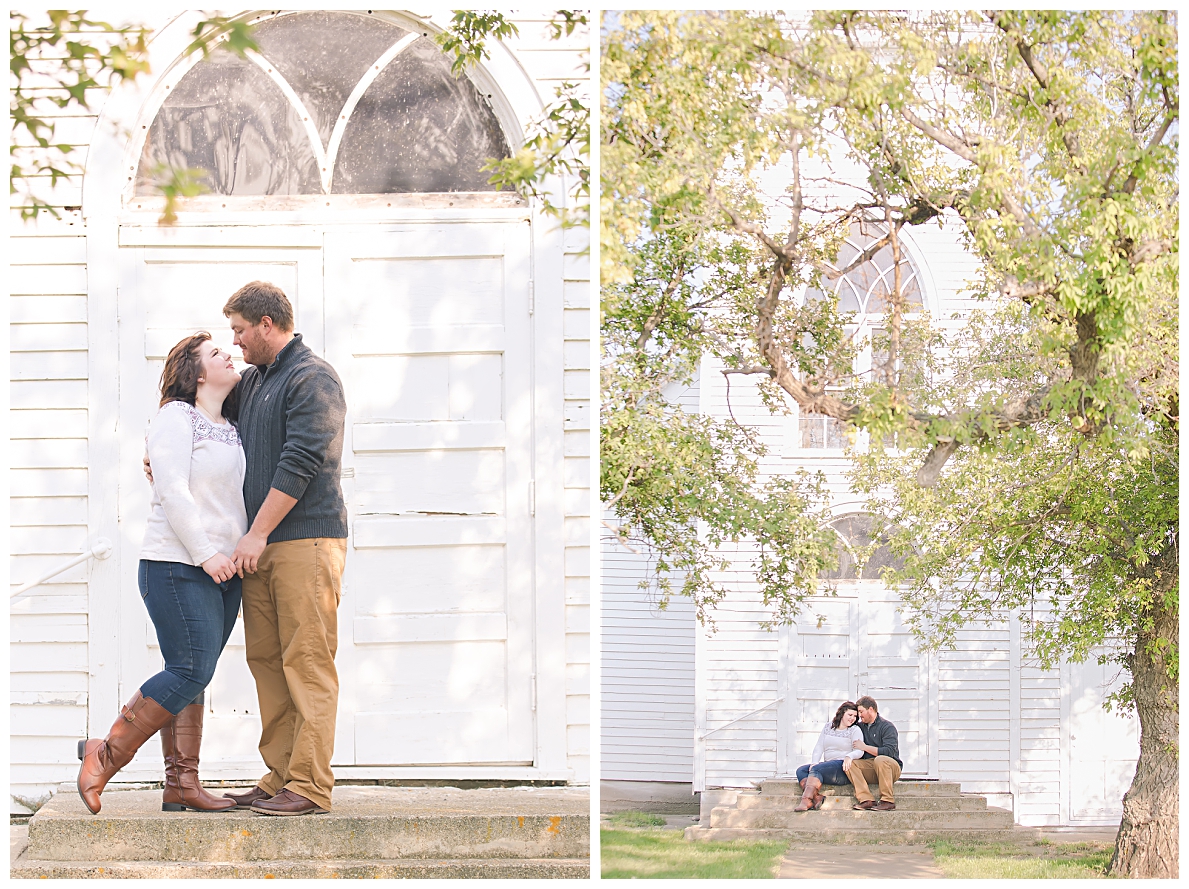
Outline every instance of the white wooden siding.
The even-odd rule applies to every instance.
[[[1007,625],[1001,622],[989,628],[973,627],[958,632],[956,650],[939,652],[938,726],[940,779],[961,782],[964,791],[989,794],[1009,794],[1010,750],[1010,681],[1012,653]]]
[[[14,227],[10,241],[9,305],[10,333],[9,477],[10,581],[17,586],[83,551],[87,542],[87,379],[85,239],[67,222],[45,222]],[[74,740],[85,735],[87,726],[87,566],[78,566],[12,604],[10,623],[10,779],[13,811],[25,811],[54,785],[71,777]]]
[[[18,584],[83,549],[89,520],[88,489],[87,276],[85,226],[78,208],[82,202],[81,171],[51,189],[48,181],[33,181],[34,192],[59,209],[60,221],[44,215],[35,223],[22,223],[10,197],[10,518],[13,531],[9,576]],[[14,605],[11,626],[11,794],[34,801],[76,772],[73,741],[88,730],[87,568],[82,565]],[[564,591],[564,666],[566,762],[578,784],[590,781],[590,498],[591,448],[589,255],[585,230],[565,234],[560,280],[538,291],[538,298],[556,299],[559,286],[564,304]],[[549,37],[548,16],[516,16],[521,35],[506,42],[548,105],[561,82],[572,81],[589,90],[589,73],[582,64],[591,39],[586,28],[556,42]],[[58,109],[49,100],[62,92],[51,88],[46,60],[36,63],[25,84],[37,91],[41,108],[59,124],[53,141],[78,146],[70,157],[85,162],[105,90],[93,91],[91,109]],[[112,713],[91,713],[91,730],[104,731]],[[144,21],[152,28],[162,28],[172,17],[156,13]],[[13,801],[14,813],[27,808]]]
[[[769,615],[747,564],[747,549],[731,547],[728,552],[741,570],[714,573],[715,580],[727,586],[729,607],[716,609],[713,627],[700,627],[698,642],[698,695],[701,701],[695,744],[704,763],[705,787],[747,787],[751,781],[777,773],[777,707],[773,705],[781,695],[779,632],[761,629],[760,623]],[[700,776],[695,773],[695,790],[704,789],[698,786]],[[748,716],[763,707],[769,708]]]
[[[639,589],[639,580],[648,573],[648,556],[642,551],[630,551],[613,539],[604,539],[601,549],[602,594],[601,599],[601,780],[628,780],[690,782],[693,774],[695,649],[695,622],[693,604],[685,597],[675,596],[664,610],[660,609],[649,591]]]
[[[1016,804],[1015,811],[1017,822],[1027,825],[1049,825],[1061,823],[1061,686],[1059,669],[1044,670],[1034,663],[1023,661],[1020,666],[1020,708],[1019,712],[1020,760],[1017,772]]]
[[[566,234],[563,291],[564,431],[565,597],[567,762],[579,783],[591,782],[590,708],[591,586],[592,565],[591,532],[591,479],[593,468],[590,349],[591,311],[588,238],[586,229],[571,229]]]

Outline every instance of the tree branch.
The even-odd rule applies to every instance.
[[[1068,155],[1076,170],[1082,175],[1086,175],[1088,171],[1085,165],[1077,135],[1068,125],[1071,115],[1063,105],[1053,100],[1050,89],[1051,78],[1047,69],[1035,55],[1033,46],[1028,44],[1002,13],[992,11],[985,14],[1010,40],[1027,67],[1044,92],[1043,105],[1048,108],[1061,132],[1061,137]]]
[[[905,120],[924,134],[963,159],[980,168],[984,169],[969,141],[958,137],[951,133],[939,128],[919,117],[905,106],[900,112]],[[1000,194],[1000,200],[1010,216],[1014,218],[1028,236],[1032,238],[1040,237],[1039,229],[1012,195],[1005,191]]]

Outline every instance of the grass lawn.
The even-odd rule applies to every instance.
[[[724,879],[747,878],[773,879],[781,859],[789,844],[783,841],[686,842],[680,830],[639,829],[631,830],[602,829],[601,834],[602,878],[607,879],[656,878],[720,878]]]
[[[1044,841],[1030,846],[1018,846],[998,844],[955,844],[944,841],[931,843],[934,853],[934,863],[948,878],[1003,879],[1093,879],[1104,878],[1104,871],[1113,851],[1113,847],[1094,843],[1053,843]]]

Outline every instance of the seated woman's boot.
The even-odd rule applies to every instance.
[[[825,795],[821,793],[820,789],[821,785],[819,780],[818,786],[814,790],[814,794],[811,809],[816,810],[821,809],[826,799]]]
[[[144,698],[138,690],[116,719],[105,740],[85,739],[78,742],[78,757],[81,763],[76,785],[81,798],[91,814],[97,814],[101,808],[100,795],[105,786],[116,773],[131,761],[137,750],[174,716],[151,698]]]
[[[821,785],[820,779],[810,776],[804,781],[804,790],[802,799],[794,809],[797,812],[804,812],[816,807],[813,805],[816,792]]]
[[[161,730],[162,749],[165,762],[165,784],[161,811],[228,811],[236,807],[234,800],[212,796],[202,786],[197,775],[202,734],[204,704],[189,704]]]

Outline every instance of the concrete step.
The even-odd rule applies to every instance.
[[[986,797],[976,794],[966,794],[959,796],[928,796],[900,793],[897,785],[895,799],[898,811],[973,812],[987,810]],[[800,801],[800,797],[761,794],[751,795],[740,794],[736,806],[739,810],[791,810]],[[856,803],[853,795],[823,794],[826,798],[819,811],[849,810]]]
[[[986,829],[940,828],[903,830],[882,828],[801,830],[790,829],[709,828],[694,826],[685,829],[684,836],[687,840],[727,841],[736,840],[800,840],[806,842],[842,844],[876,844],[905,845],[924,844],[938,840],[948,840],[954,842],[1007,842],[1032,843],[1041,836],[1035,828],[1016,826],[1006,829]]]
[[[221,863],[197,862],[54,862],[32,861],[22,858],[12,863],[10,879],[51,879],[271,879],[275,878],[340,879],[459,879],[476,878],[499,879],[587,879],[590,875],[589,859],[457,859],[453,860],[291,861]]]
[[[961,796],[961,786],[959,782],[926,781],[896,781],[895,786],[895,794],[898,800],[903,796],[926,796],[935,797],[942,796],[957,797]],[[799,800],[803,791],[798,781],[791,777],[767,778],[761,782],[761,793],[766,796],[796,796]],[[848,795],[853,797],[853,786],[848,785],[823,785],[822,790],[823,795]],[[869,788],[876,792],[877,785],[873,782],[869,782]]]
[[[530,862],[589,860],[589,788],[402,788],[341,786],[334,789],[331,813],[296,817],[270,817],[239,809],[224,813],[160,812],[161,791],[110,789],[103,794],[103,811],[91,816],[75,792],[60,791],[30,819],[25,861],[90,869],[126,862],[141,867],[155,863],[204,862],[230,872],[240,865],[307,867],[322,870],[345,866],[386,867],[414,877],[417,866],[449,870],[444,861],[468,863],[498,860]]]
[[[1014,823],[1012,812],[987,806],[983,811],[909,811],[898,809],[891,811],[856,811],[849,808],[803,812],[794,812],[790,810],[723,807],[716,807],[711,813],[709,828],[787,829],[806,830],[855,830],[878,829],[901,830],[958,829],[968,830],[1010,829]]]

